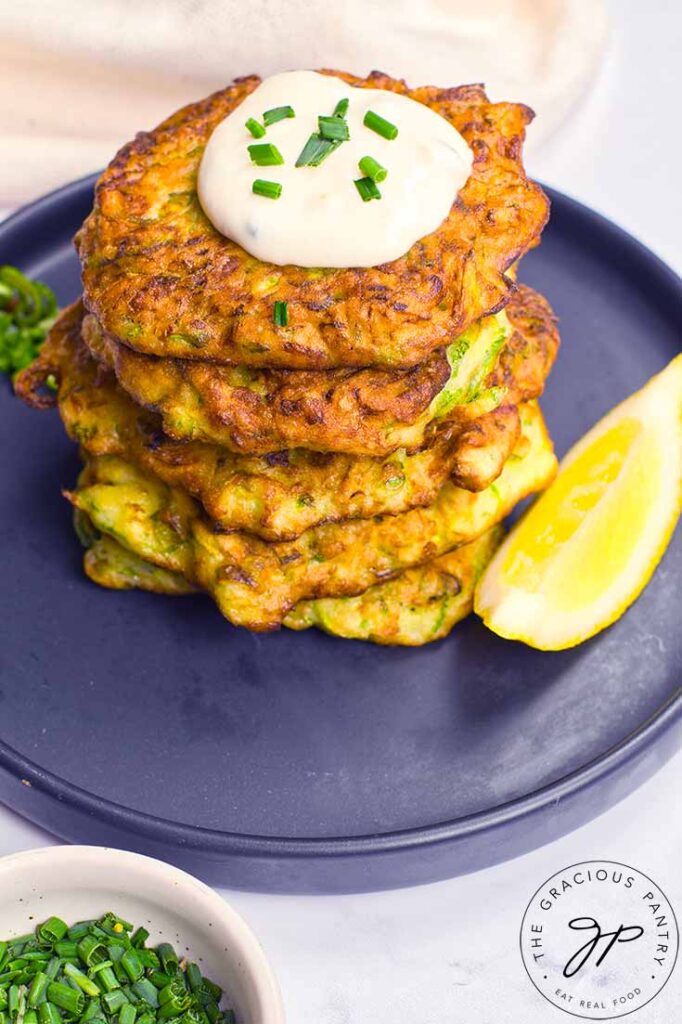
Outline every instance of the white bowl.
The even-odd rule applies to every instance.
[[[239,914],[207,886],[181,870],[151,858],[113,849],[83,846],[53,846],[0,858],[0,940],[27,932],[54,913],[69,923],[98,916],[110,909],[136,925],[143,925],[151,932],[149,942],[170,941],[179,953],[195,960],[206,975],[224,988],[227,1003],[235,1009],[239,1024],[284,1024],[284,1011],[277,983],[259,942]]]

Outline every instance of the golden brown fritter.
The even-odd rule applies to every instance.
[[[245,532],[220,533],[202,517],[200,510],[185,491],[165,485],[159,479],[112,455],[89,459],[76,491],[68,496],[76,508],[85,514],[98,530],[112,536],[142,558],[180,575],[211,593],[225,616],[234,623],[258,631],[276,629],[293,606],[303,599],[354,595],[415,565],[425,563],[485,533],[504,518],[523,497],[548,485],[556,470],[556,460],[539,409],[533,402],[522,409],[522,437],[496,483],[477,495],[446,483],[432,506],[403,513],[317,526],[293,541],[270,544]]]
[[[559,341],[555,318],[544,298],[523,285],[516,291],[506,310],[472,325],[443,352],[434,353],[425,364],[408,370],[345,369],[326,371],[291,371],[229,367],[139,354],[101,332],[93,316],[84,319],[83,337],[94,357],[115,371],[119,383],[139,404],[161,414],[164,432],[176,439],[193,439],[215,443],[234,451],[258,454],[302,446],[312,450],[343,452],[358,455],[383,456],[402,448],[414,451],[430,441],[435,425],[447,421],[461,426],[503,404],[517,404],[539,396],[554,359]]]
[[[476,584],[500,543],[505,532],[499,525],[475,540],[425,564],[407,570],[390,580],[373,586],[363,593],[354,597],[324,598],[301,602],[290,611],[283,622],[287,628],[299,630],[316,627],[330,634],[350,639],[360,639],[383,645],[419,646],[448,636],[455,624],[472,612]]]
[[[503,528],[497,527],[475,540],[422,566],[406,570],[391,580],[375,585],[357,597],[327,598],[301,602],[290,611],[283,623],[288,629],[301,630],[316,626],[328,633],[346,638],[361,639],[384,645],[420,646],[447,636],[455,624],[472,612],[475,585],[502,539]],[[197,591],[180,573],[171,572],[141,558],[108,535],[100,534],[90,538],[84,558],[85,571],[89,578],[101,586],[117,590],[134,588],[170,595],[183,595]]]
[[[439,432],[431,447],[409,455],[401,450],[384,459],[354,458],[338,454],[318,454],[299,449],[263,457],[238,456],[210,444],[175,442],[163,435],[159,418],[136,407],[103,370],[98,372],[78,341],[80,311],[77,305],[63,314],[43,347],[39,360],[17,381],[17,391],[32,404],[54,404],[57,396],[44,383],[51,374],[59,381],[59,404],[69,434],[93,454],[116,454],[133,459],[169,483],[184,486],[204,504],[210,515],[226,528],[248,529],[270,539],[286,539],[322,521],[400,511],[430,502],[449,474],[457,485],[480,490],[496,478],[519,432],[515,409],[506,405],[473,421],[461,434],[451,425]],[[545,302],[527,289],[521,289],[508,310],[517,330],[491,378],[494,387],[507,384],[514,371],[523,377],[525,393],[533,393],[554,355],[556,336]],[[543,340],[529,351],[529,340],[539,337]]]
[[[100,586],[116,590],[139,589],[158,594],[173,595],[185,595],[197,592],[197,588],[186,580],[181,574],[162,568],[142,558],[122,545],[111,536],[99,533],[90,527],[91,536],[88,541],[84,559],[84,568],[87,576]],[[81,530],[88,519],[76,510],[75,515]]]
[[[526,127],[533,115],[525,105],[489,102],[481,86],[408,88],[404,82],[374,71],[367,79],[330,71],[353,86],[385,89],[404,94],[432,108],[460,131],[474,153],[473,171],[439,230],[419,241],[399,260],[372,268],[318,270],[262,263],[215,230],[200,207],[196,191],[197,170],[210,133],[260,82],[256,76],[240,79],[225,89],[180,110],[151,132],[143,132],[121,149],[97,183],[94,209],[75,238],[83,267],[85,301],[107,331],[139,352],[260,367],[315,368],[371,366],[408,367],[418,365],[481,317],[503,308],[514,287],[505,271],[537,242],[548,215],[548,202],[539,186],[526,178],[520,154]],[[274,301],[289,303],[289,325],[278,328],[273,322]]]
[[[292,539],[321,522],[399,512],[431,503],[447,478],[469,490],[482,490],[496,479],[518,438],[520,426],[517,407],[505,405],[475,420],[461,432],[454,425],[440,430],[431,446],[409,455],[404,449],[382,459],[312,452],[299,448],[263,456],[237,455],[210,443],[174,441],[163,434],[160,417],[137,406],[116,383],[115,377],[92,359],[80,340],[81,310],[76,305],[63,312],[43,347],[40,360],[17,381],[17,391],[31,404],[57,403],[68,435],[92,455],[118,455],[158,475],[165,483],[183,487],[202,503],[211,518],[224,529],[243,529],[269,540]],[[51,374],[58,386],[57,392],[47,387],[45,381]]]

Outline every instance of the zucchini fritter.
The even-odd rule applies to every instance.
[[[174,595],[184,595],[196,592],[196,588],[181,575],[147,561],[106,534],[98,534],[93,538],[84,555],[84,568],[87,576],[101,586],[111,589],[139,589],[159,594]]]
[[[370,641],[384,645],[419,646],[446,637],[456,623],[472,612],[474,586],[502,538],[502,527],[496,527],[476,540],[422,566],[409,569],[390,580],[371,587],[363,594],[353,597],[320,599],[297,604],[286,617],[283,624],[294,631],[316,626],[333,635]],[[171,595],[193,593],[196,589],[179,574],[170,572],[142,559],[108,535],[100,534],[91,544],[84,557],[85,570],[90,579],[102,586],[114,589],[134,588]]]
[[[345,366],[411,367],[420,364],[483,316],[503,308],[514,288],[506,270],[537,242],[548,215],[548,202],[540,187],[526,178],[521,158],[522,142],[533,112],[519,104],[489,102],[481,86],[407,88],[405,83],[375,71],[367,79],[330,71],[354,87],[382,88],[410,96],[451,121],[475,153],[472,172],[440,228],[418,242],[399,260],[372,268],[310,269],[261,263],[215,229],[202,211],[196,192],[197,170],[210,133],[260,82],[256,76],[240,79],[224,89],[175,113],[151,132],[140,133],[119,152],[97,183],[94,209],[77,235],[86,304],[110,334],[140,352],[257,367],[326,368]],[[276,327],[272,316],[275,300],[289,303],[289,325]]]
[[[316,453],[300,448],[264,456],[236,455],[214,445],[197,442],[177,442],[164,435],[159,417],[137,406],[116,383],[114,376],[94,362],[80,340],[80,310],[76,305],[63,313],[43,347],[40,360],[17,381],[17,391],[32,405],[56,401],[68,435],[92,455],[118,455],[157,475],[166,483],[183,487],[202,503],[210,517],[224,529],[243,529],[269,540],[292,539],[319,523],[389,513],[394,514],[431,503],[448,477],[458,486],[481,491],[496,479],[518,438],[520,423],[517,407],[505,405],[475,420],[461,431],[453,425],[442,428],[429,447],[410,454],[403,449],[382,459],[333,453]],[[52,375],[58,384],[57,392],[46,387],[46,379]]]
[[[215,443],[237,452],[260,454],[295,447],[381,457],[402,448],[414,450],[427,444],[440,423],[465,424],[503,404],[516,404],[539,396],[558,349],[558,335],[552,311],[544,299],[527,287],[520,287],[505,311],[474,324],[442,352],[434,353],[426,363],[409,370],[375,370],[289,371],[220,366],[138,354],[102,332],[92,316],[85,316],[82,336],[95,358],[114,371],[121,386],[139,404],[161,414],[164,432],[177,440],[192,439]]]
[[[331,634],[345,638],[366,640],[383,645],[420,646],[447,636],[455,625],[472,611],[475,586],[502,539],[504,530],[499,525],[471,542],[425,564],[406,570],[391,580],[372,586],[362,594],[353,597],[325,598],[302,602],[295,606],[284,620],[284,625],[291,629],[301,630],[315,626]]]
[[[224,615],[234,623],[258,631],[277,628],[293,605],[306,598],[355,595],[409,567],[426,562],[478,537],[503,519],[524,496],[545,487],[556,471],[556,460],[539,410],[533,402],[522,409],[523,434],[497,481],[478,495],[446,483],[432,506],[395,515],[317,526],[293,541],[269,544],[245,532],[220,533],[201,516],[199,508],[183,490],[169,486],[112,455],[89,459],[76,491],[67,497],[103,532],[111,535],[144,559],[181,574],[212,594]]]

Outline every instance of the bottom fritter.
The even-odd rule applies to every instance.
[[[425,565],[407,570],[387,582],[375,585],[356,597],[318,599],[299,603],[286,617],[283,624],[290,629],[300,631],[315,626],[333,635],[354,639],[361,639],[384,645],[420,646],[447,636],[457,622],[466,617],[472,610],[475,585],[502,539],[503,531],[499,525],[474,541]],[[99,585],[115,589],[139,589],[169,595],[181,595],[196,592],[196,588],[182,576],[146,561],[110,536],[91,534],[84,562],[87,575]],[[89,527],[82,514],[78,512],[80,533],[87,537]]]
[[[556,471],[556,462],[538,405],[531,403],[522,408],[522,436],[495,484],[476,494],[446,483],[433,505],[394,516],[389,515],[315,527],[291,542],[269,543],[244,532],[220,533],[185,490],[170,486],[118,457],[89,458],[76,491],[68,497],[102,533],[110,535],[143,559],[183,577],[212,594],[224,615],[232,622],[257,631],[278,628],[293,607],[303,600],[354,596],[414,566],[424,564],[481,536],[502,520],[523,497],[545,487]]]

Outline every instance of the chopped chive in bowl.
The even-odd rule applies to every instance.
[[[167,1021],[177,1024],[236,1024],[233,1009],[221,1009],[222,989],[203,974],[197,964],[180,958],[171,944],[163,942],[152,948],[145,945],[150,933],[142,926],[133,931],[133,925],[110,911],[98,918],[69,925],[55,915],[38,925],[32,933],[0,942],[0,1020],[5,1024],[160,1024]]]

